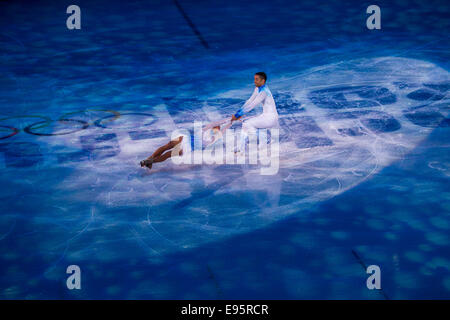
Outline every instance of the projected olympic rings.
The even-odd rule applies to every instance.
[[[151,117],[150,121],[144,124],[141,125],[144,126],[148,126],[152,124],[156,121],[155,117],[151,114],[147,113],[143,113],[129,112],[130,113],[125,113],[121,114],[121,116],[132,115],[142,116]],[[105,125],[106,122],[111,122],[112,119],[109,119],[113,117],[113,116],[110,115],[99,119],[94,122],[95,125],[102,128],[107,128]],[[123,127],[121,128],[130,129],[136,127],[134,126],[132,127]]]
[[[2,136],[1,135],[0,140],[2,139],[6,139],[15,135],[18,133],[19,133],[20,130],[16,128],[7,126],[0,125],[0,128],[4,128],[12,130],[12,133],[8,134],[10,135]]]
[[[19,115],[17,116],[11,116],[0,118],[0,122],[5,121],[17,119],[33,118],[37,118],[43,120],[43,121],[38,122],[42,125],[36,127],[38,128],[42,128],[47,126],[50,124],[51,120],[50,118],[44,116],[34,115]],[[20,129],[14,126],[0,124],[0,127],[12,130],[12,131],[13,132],[8,135],[1,137],[0,138],[1,139],[6,139],[11,137],[19,133]]]
[[[24,128],[24,132],[31,134],[41,136],[48,136],[65,135],[74,133],[85,129],[94,123],[90,122],[84,120],[67,118],[67,116],[73,116],[79,114],[85,113],[99,112],[103,112],[112,113],[111,118],[112,116],[111,122],[117,119],[122,115],[118,112],[113,110],[99,109],[87,109],[83,110],[65,113],[59,117],[58,122],[63,124],[68,123],[76,123],[80,125],[76,128],[71,130],[60,132],[44,133],[46,132],[39,132],[35,131],[40,127],[38,125],[43,122],[34,123]]]
[[[40,136],[48,136],[65,135],[77,132],[86,129],[89,125],[89,123],[85,121],[81,120],[69,119],[60,119],[58,120],[60,123],[71,122],[77,122],[81,124],[82,125],[78,128],[72,130],[54,133],[43,133],[32,131],[35,130],[37,125],[38,125],[44,122],[38,122],[30,125],[24,128],[24,131],[27,133]]]
[[[150,121],[146,121],[143,125],[148,126],[152,124],[156,121],[155,117],[149,113],[135,113],[131,112],[122,114],[117,111],[104,109],[88,109],[65,113],[55,120],[49,118],[44,116],[32,115],[23,115],[0,118],[0,122],[3,121],[26,118],[37,118],[40,120],[31,124],[26,124],[22,131],[32,135],[43,136],[55,136],[72,134],[88,128],[89,126],[94,125],[100,128],[107,128],[106,125],[115,121],[123,116],[127,116],[127,115],[148,117]],[[18,134],[22,130],[8,123],[4,125],[0,123],[0,131],[6,131],[9,133],[3,136],[0,135],[0,140],[9,138]],[[88,115],[95,112],[105,112],[110,114],[96,120],[86,119],[76,119],[78,115]],[[63,128],[61,130],[49,132],[41,129],[49,127],[53,123],[64,125],[71,125],[71,129]]]
[[[2,118],[0,118],[0,121],[6,121],[16,119],[32,118],[36,118],[41,119],[46,121],[42,121],[40,122],[45,122],[47,123],[38,127],[41,128],[47,126],[52,120],[49,118],[44,116],[36,115],[19,115],[17,116],[10,116]],[[18,130],[20,131],[19,128]]]
[[[122,115],[118,112],[113,110],[101,109],[85,109],[87,110],[83,110],[65,113],[59,118],[59,120],[66,119],[68,119],[68,116],[72,116],[77,114],[91,112],[105,112],[113,114],[110,117],[112,118],[108,120],[111,121],[113,121],[119,118]],[[90,123],[88,124],[90,125],[94,122]]]

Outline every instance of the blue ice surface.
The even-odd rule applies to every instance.
[[[367,274],[354,253],[367,265],[374,264],[381,266],[383,291],[390,299],[450,299],[450,203],[449,182],[450,172],[448,91],[450,80],[432,68],[426,79],[417,71],[401,74],[414,63],[424,62],[449,71],[449,5],[447,1],[408,4],[400,1],[378,1],[383,13],[382,31],[365,28],[366,6],[358,1],[335,1],[320,6],[314,1],[179,1],[207,42],[206,49],[171,1],[80,1],[83,29],[70,31],[65,26],[65,8],[50,1],[0,2],[0,112],[0,167],[2,171],[0,178],[0,299],[385,299],[382,293],[366,289]],[[197,120],[211,121],[210,107],[223,117],[233,114],[251,94],[253,73],[265,70],[281,116],[281,142],[304,153],[288,153],[289,162],[273,177],[252,176],[256,187],[239,191],[250,168],[236,165],[175,167],[155,164],[152,172],[138,167],[137,163],[169,139],[171,131]],[[78,264],[82,271],[82,290],[66,290],[67,265]],[[363,80],[377,74],[385,79],[373,82]],[[290,89],[291,85],[308,90],[306,95]],[[366,67],[348,61],[367,59]],[[343,73],[351,74],[345,83],[339,82]],[[408,12],[408,20],[401,19],[401,12]],[[386,62],[389,75],[381,69]],[[8,138],[16,127],[20,132]],[[117,120],[114,111],[123,114]],[[304,157],[311,159],[297,164]]]

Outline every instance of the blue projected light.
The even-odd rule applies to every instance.
[[[416,3],[410,7],[402,1],[382,1],[370,9],[356,1],[331,1],[326,4],[304,1],[201,1],[118,1],[94,0],[66,7],[32,2],[0,1],[0,170],[0,267],[0,299],[268,299],[450,299],[450,209],[449,178],[450,78],[449,3],[444,1]],[[260,92],[265,99],[248,112],[243,107],[252,95]],[[368,282],[370,269],[381,273],[381,289]],[[75,273],[81,269],[81,290],[67,271]],[[255,73],[267,73],[267,84],[258,83]],[[201,147],[188,148],[187,135]],[[381,11],[381,23],[376,18],[377,6]]]

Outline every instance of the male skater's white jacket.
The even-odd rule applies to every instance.
[[[241,135],[240,150],[244,152],[246,140],[248,133],[256,133],[256,129],[263,128],[278,128],[278,114],[272,94],[265,83],[262,87],[255,87],[253,94],[239,110],[235,115],[236,119],[250,111],[260,104],[262,104],[263,110],[262,114],[248,119],[243,122]]]

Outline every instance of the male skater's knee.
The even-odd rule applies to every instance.
[[[253,123],[249,123],[247,122],[242,125],[242,132],[245,134],[251,134],[255,133],[256,129],[252,124]]]

